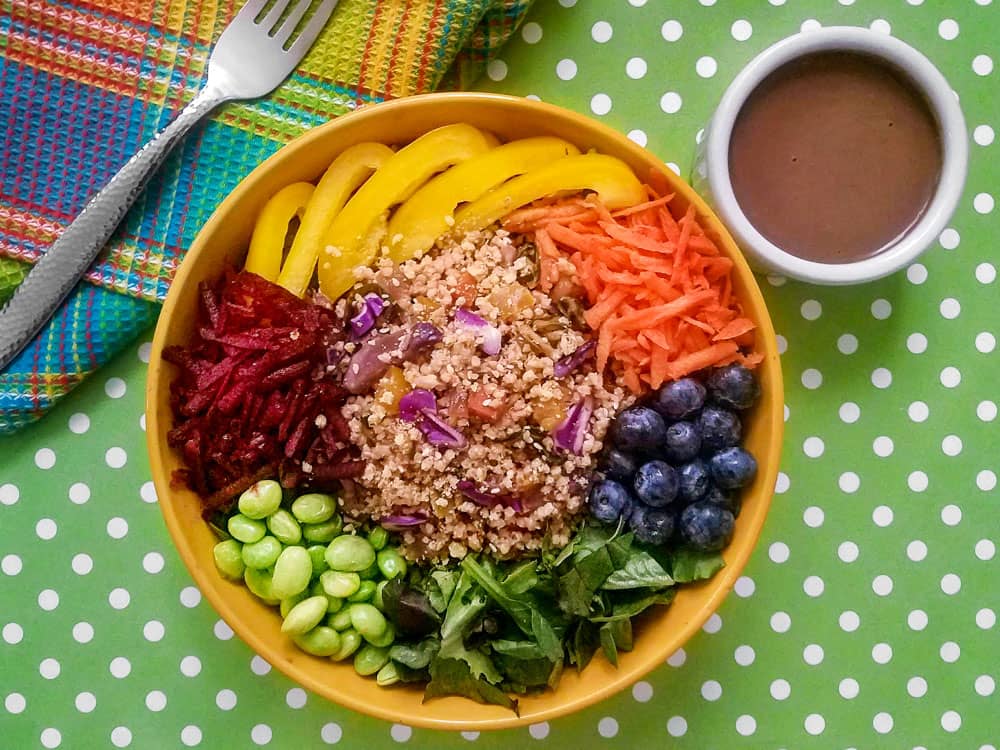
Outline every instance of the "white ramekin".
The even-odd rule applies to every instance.
[[[839,285],[862,283],[886,276],[906,266],[935,241],[954,212],[962,192],[967,170],[968,150],[966,126],[957,96],[941,73],[924,55],[905,43],[889,35],[858,27],[828,27],[794,35],[776,43],[755,57],[736,77],[725,92],[704,133],[698,149],[693,176],[694,185],[710,203],[733,234],[752,267],[759,271],[778,274],[816,284]],[[772,72],[793,60],[808,54],[832,51],[854,52],[876,57],[901,71],[925,97],[937,121],[942,141],[943,156],[941,176],[936,192],[921,219],[892,246],[872,257],[856,262],[837,264],[809,261],[791,254],[769,241],[750,223],[736,200],[729,175],[729,146],[734,123],[750,93]]]

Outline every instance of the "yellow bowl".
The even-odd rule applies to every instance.
[[[700,197],[657,158],[612,129],[573,112],[531,100],[476,93],[447,93],[419,96],[367,107],[303,134],[256,168],[223,202],[201,230],[176,274],[155,333],[147,383],[147,439],[153,478],[168,529],[183,560],[204,595],[236,633],[262,657],[297,683],[345,707],[390,721],[437,729],[480,730],[508,728],[552,719],[589,706],[625,688],[656,667],[695,633],[730,591],[754,547],[769,506],[778,468],[783,428],[783,393],[776,341],[771,322],[757,283],[729,234]],[[541,134],[554,135],[624,160],[643,178],[654,168],[664,174],[683,210],[692,202],[707,233],[735,263],[734,289],[757,327],[757,348],[765,357],[758,370],[763,395],[747,421],[745,445],[758,459],[759,473],[746,491],[733,542],[723,554],[728,565],[710,581],[682,587],[671,607],[657,608],[637,625],[634,651],[622,654],[617,669],[599,655],[581,674],[568,668],[557,690],[520,699],[520,716],[496,706],[484,706],[462,698],[444,698],[422,703],[422,689],[416,686],[379,688],[373,679],[358,677],[350,663],[340,664],[300,652],[280,631],[280,617],[242,586],[223,580],[215,570],[212,551],[216,538],[201,517],[199,499],[191,492],[170,487],[171,472],[180,466],[179,457],[167,446],[166,433],[172,422],[168,400],[173,368],[162,361],[163,347],[187,341],[196,316],[198,283],[242,262],[254,221],[265,201],[282,187],[299,180],[315,180],[338,153],[357,142],[376,140],[390,144],[404,143],[439,125],[463,121],[497,133],[503,140]]]

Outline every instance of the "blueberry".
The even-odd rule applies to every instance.
[[[735,520],[733,514],[728,510],[718,505],[705,502],[697,502],[685,508],[679,518],[681,535],[685,542],[695,549],[701,551],[718,551],[727,546],[733,535]]]
[[[711,453],[739,444],[742,433],[742,427],[739,417],[732,411],[725,409],[713,407],[705,407],[701,412],[698,421],[702,439],[702,450]]]
[[[664,417],[674,420],[684,419],[694,414],[703,406],[706,395],[706,389],[702,384],[691,378],[684,378],[669,383],[661,387],[654,396],[653,405]]]
[[[710,477],[708,468],[702,460],[696,459],[679,467],[677,471],[679,480],[678,497],[684,503],[694,502],[702,498],[708,490],[710,483]]]
[[[631,511],[632,501],[628,490],[616,481],[610,480],[603,480],[594,484],[589,494],[588,502],[592,516],[603,523],[616,523],[623,514]]]
[[[630,408],[620,413],[612,424],[611,429],[612,440],[617,448],[624,451],[651,452],[657,449],[665,440],[666,425],[660,414],[650,408],[638,406]]]
[[[726,489],[737,489],[749,483],[755,475],[757,470],[757,462],[751,454],[739,447],[731,447],[723,450],[712,456],[709,462],[710,472],[715,483],[720,487]]]
[[[651,507],[662,507],[668,505],[676,498],[678,490],[678,477],[674,469],[668,464],[662,461],[656,460],[643,464],[638,470],[634,479],[634,487],[637,498]]]
[[[707,503],[720,506],[731,512],[734,517],[738,517],[741,509],[742,503],[739,493],[724,490],[714,485],[711,485],[701,501]]]
[[[672,514],[664,510],[637,504],[629,517],[629,526],[638,541],[655,545],[664,544],[671,536],[674,530],[674,518]]]
[[[740,364],[732,364],[713,371],[707,380],[707,386],[713,400],[717,403],[733,409],[743,410],[752,406],[760,394],[760,388],[752,372]]]
[[[663,453],[666,459],[672,463],[677,464],[690,460],[698,454],[701,448],[701,433],[696,424],[688,421],[679,421],[670,425],[667,429],[663,449]]]
[[[629,454],[617,449],[612,448],[605,453],[602,463],[602,469],[608,477],[626,483],[630,483],[638,467],[637,461]]]

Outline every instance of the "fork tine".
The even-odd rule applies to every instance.
[[[297,26],[312,4],[312,0],[299,0],[282,24],[280,28],[275,30],[274,39],[283,45],[286,43]]]
[[[275,27],[280,17],[292,0],[276,0],[273,6],[268,12],[260,24],[264,31],[268,33]]]
[[[250,21],[254,20],[266,4],[268,0],[248,0],[238,12],[236,16],[241,16],[248,17]]]
[[[327,22],[338,4],[338,0],[323,0],[314,15],[302,30],[298,37],[289,49],[288,53],[302,58],[313,44]]]

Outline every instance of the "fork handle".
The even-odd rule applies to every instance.
[[[209,84],[202,89],[173,121],[143,146],[86,205],[80,213],[38,260],[0,312],[0,372],[12,361],[48,321],[106,244],[155,171],[185,134],[214,108],[230,98],[220,89]]]

